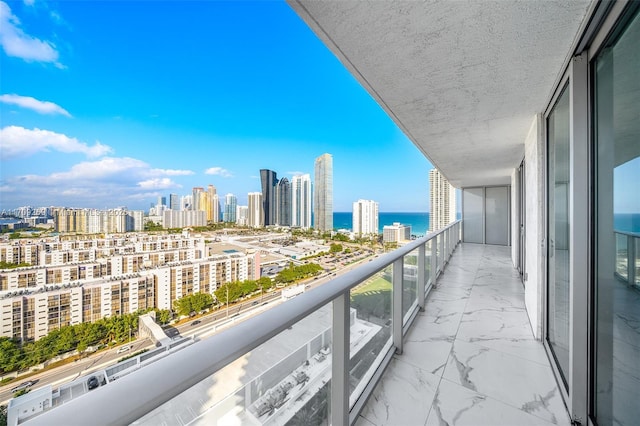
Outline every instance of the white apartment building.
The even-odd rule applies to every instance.
[[[448,224],[456,220],[456,196],[455,189],[438,169],[431,169],[429,172],[430,196],[430,205],[429,232],[443,228]]]
[[[306,229],[310,228],[312,224],[311,220],[312,216],[312,189],[311,178],[309,174],[305,174],[301,175],[292,176],[291,187],[291,208],[292,212],[291,219],[291,226]]]
[[[209,255],[203,239],[179,235],[134,235],[99,239],[78,239],[62,241],[58,238],[22,243],[0,244],[1,259],[19,259],[34,266],[0,270],[0,336],[29,340],[36,340],[62,326],[94,321],[101,318],[150,308],[171,309],[173,302],[186,295],[200,292],[213,293],[222,283],[259,278],[259,256],[255,253],[247,255],[240,253]]]
[[[403,225],[395,221],[392,225],[385,225],[383,228],[383,243],[401,243],[405,242],[410,241],[411,237],[411,226],[407,225]]]
[[[377,202],[370,200],[363,200],[361,199],[353,203],[353,223],[352,230],[355,235],[378,235],[379,219],[379,206]]]
[[[202,210],[182,210],[178,211],[170,210],[164,210],[162,218],[162,226],[165,228],[181,228],[193,226],[207,226],[207,219],[206,212]]]
[[[253,192],[248,194],[248,218],[247,225],[254,228],[264,227],[264,217],[263,198],[262,193],[258,192]]]
[[[240,226],[247,226],[248,224],[248,206],[237,206],[236,209],[236,224]]]

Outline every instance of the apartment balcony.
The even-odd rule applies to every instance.
[[[40,415],[20,420],[26,424],[194,424],[229,424],[272,425],[289,424],[379,425],[450,424],[570,424],[542,343],[534,339],[525,307],[523,287],[506,247],[460,243],[460,221],[442,230],[380,257],[299,296],[132,373],[111,379],[108,384]]]
[[[520,276],[513,266],[508,247],[464,243],[460,245],[427,298],[424,311],[418,315],[414,324],[405,337],[402,354],[396,354],[359,417],[358,425],[549,425],[569,425],[570,421],[542,343],[534,338],[524,302],[524,290]]]

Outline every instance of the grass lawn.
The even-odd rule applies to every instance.
[[[382,277],[378,277],[363,285],[359,286],[352,290],[352,295],[356,295],[369,292],[383,291],[387,291],[391,290],[392,286],[390,282],[386,280]]]
[[[371,317],[386,318],[390,317],[391,305],[391,294],[392,284],[388,281],[381,277],[377,277],[358,288],[353,290],[351,294],[351,306],[355,308],[358,312],[358,316],[369,320]]]

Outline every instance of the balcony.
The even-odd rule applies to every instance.
[[[356,423],[361,426],[391,424],[418,425],[479,425],[569,425],[570,421],[542,343],[534,339],[524,302],[524,289],[517,271],[513,268],[508,247],[462,244],[456,251],[436,285],[427,297],[425,310],[419,314],[414,325],[405,338],[402,355],[395,355]]]
[[[513,268],[507,247],[459,244],[461,221],[376,259],[299,296],[132,373],[109,380],[108,385],[32,418],[23,417],[19,423],[32,424],[235,424],[275,425],[284,424],[438,424],[443,420],[451,424],[569,424],[569,420],[541,342],[534,340],[524,304],[524,291],[518,274]]]

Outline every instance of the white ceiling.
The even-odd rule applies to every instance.
[[[416,2],[392,1],[310,1],[289,0],[290,5],[388,113],[411,140],[449,180],[455,187],[509,183],[511,173],[524,157],[524,140],[536,114],[544,110],[581,23],[589,7],[590,1],[438,1]]]

